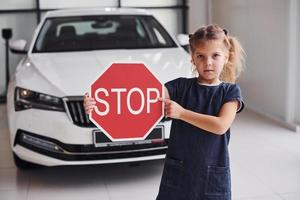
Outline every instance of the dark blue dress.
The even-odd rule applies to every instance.
[[[158,196],[157,200],[231,200],[231,187],[228,145],[230,137],[230,128],[224,135],[217,135],[196,127],[190,124],[180,120],[173,120],[172,123],[168,151],[166,156],[164,168]],[[243,109],[243,105],[240,89],[238,85],[223,82],[216,86],[201,85],[197,83],[197,78],[179,78],[165,84],[168,90],[171,99],[175,101],[185,108],[199,113],[217,116],[223,104],[230,101],[236,100],[240,102],[240,107],[238,112]]]

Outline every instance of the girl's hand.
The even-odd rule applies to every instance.
[[[180,119],[182,114],[185,110],[184,108],[174,101],[173,101],[169,99],[166,99],[160,98],[157,100],[164,102],[165,104],[165,116],[168,117],[175,119]]]
[[[90,114],[90,113],[96,105],[96,103],[94,99],[94,98],[88,96],[88,93],[85,93],[83,102],[83,106],[86,114]]]

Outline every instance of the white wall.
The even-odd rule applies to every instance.
[[[296,120],[297,124],[300,124],[300,87],[300,23],[300,2],[298,2],[297,5],[297,15],[296,19],[298,20],[296,22],[297,26],[296,30],[297,36],[297,41],[294,43],[297,44],[296,57],[297,57],[296,66],[296,88],[295,111],[295,122]]]

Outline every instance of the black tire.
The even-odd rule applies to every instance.
[[[14,153],[13,154],[14,162],[17,168],[21,170],[27,170],[37,168],[41,166],[30,162],[25,161],[21,159]]]

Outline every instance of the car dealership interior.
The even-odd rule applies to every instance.
[[[245,53],[244,67],[236,82],[241,90],[242,98],[238,102],[242,111],[237,113],[228,133],[216,135],[208,131],[204,133],[226,139],[230,156],[229,181],[232,187],[227,191],[219,191],[204,198],[197,193],[191,194],[182,193],[177,199],[192,200],[228,200],[300,200],[300,103],[300,39],[300,2],[296,0],[154,0],[150,1],[138,0],[11,0],[0,3],[0,27],[2,35],[0,49],[0,200],[138,200],[171,199],[158,196],[162,180],[165,176],[166,163],[172,164],[174,174],[166,181],[174,181],[177,167],[185,167],[185,161],[178,163],[165,159],[169,144],[175,141],[172,137],[173,124],[180,120],[165,116],[167,102],[158,98],[165,97],[164,83],[182,77],[191,79],[197,76],[189,44],[193,33],[201,27],[212,24],[221,26],[224,36],[235,36],[241,44]],[[95,98],[97,105],[90,114],[86,114],[85,93]],[[195,177],[188,187],[197,187],[200,181]],[[200,174],[197,170],[190,172],[183,170],[183,174]],[[214,184],[221,184],[217,177]],[[201,155],[193,154],[188,157],[196,157]],[[220,196],[224,192],[227,198]],[[125,68],[130,65],[133,69]],[[150,113],[155,109],[157,113]]]

